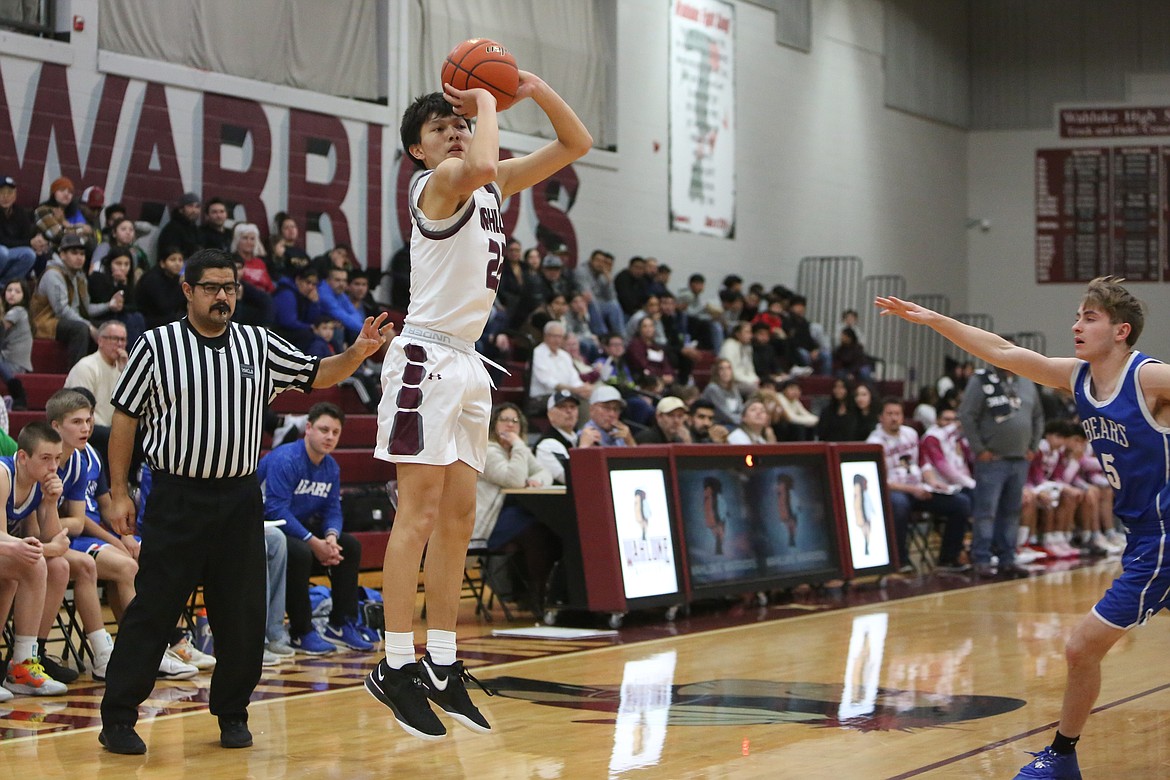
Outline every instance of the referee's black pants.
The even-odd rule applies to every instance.
[[[150,695],[170,636],[192,591],[201,581],[217,658],[209,699],[210,710],[213,715],[246,718],[249,698],[260,678],[266,618],[266,566],[263,533],[263,499],[255,476],[227,479],[193,479],[155,472],[144,515],[139,569],[135,583],[137,595],[125,610],[108,667],[101,712],[104,725],[136,724],[138,705]]]

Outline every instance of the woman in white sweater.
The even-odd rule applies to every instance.
[[[476,519],[471,544],[493,550],[506,550],[518,553],[523,558],[524,586],[528,594],[528,606],[537,616],[543,613],[544,586],[554,563],[560,556],[560,545],[557,536],[523,507],[507,501],[502,489],[547,487],[552,484],[552,477],[538,462],[526,442],[527,422],[519,407],[511,403],[501,403],[493,409],[489,427],[489,440],[484,470],[478,477]]]

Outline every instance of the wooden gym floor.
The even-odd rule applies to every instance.
[[[384,778],[388,776],[502,778],[1008,778],[1049,739],[1059,708],[1064,671],[1062,638],[1108,586],[1119,564],[1107,561],[1063,571],[1052,569],[1027,580],[974,585],[969,578],[938,575],[859,588],[839,598],[806,595],[775,606],[723,605],[665,624],[659,616],[629,616],[618,638],[563,641],[502,639],[468,613],[460,647],[476,676],[500,690],[493,699],[472,691],[497,731],[481,737],[452,724],[446,740],[425,743],[405,735],[359,684],[376,655],[350,653],[267,669],[250,711],[255,747],[231,752],[218,747],[216,721],[206,713],[207,675],[188,682],[159,683],[139,727],[150,751],[140,758],[105,754],[95,742],[100,686],[75,684],[66,698],[21,698],[0,706],[0,777]],[[1088,778],[1150,778],[1170,776],[1170,687],[1165,662],[1170,620],[1161,615],[1123,640],[1106,659],[1102,693],[1079,750],[1082,769]]]

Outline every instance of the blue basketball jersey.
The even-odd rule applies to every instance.
[[[7,520],[7,530],[9,534],[20,536],[20,528],[24,521],[39,507],[41,499],[41,487],[39,483],[34,483],[28,495],[20,506],[16,506],[16,479],[15,456],[0,457],[0,467],[8,473],[10,485],[10,492],[7,502],[6,510]]]
[[[1072,388],[1085,433],[1114,490],[1114,511],[1132,533],[1167,533],[1163,519],[1170,506],[1170,429],[1158,425],[1147,406],[1138,381],[1138,370],[1143,364],[1160,362],[1135,350],[1130,356],[1120,383],[1109,398],[1098,400],[1093,397],[1088,363],[1082,363],[1074,375]]]

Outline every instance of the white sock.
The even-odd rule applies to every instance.
[[[38,650],[36,636],[29,636],[17,635],[14,640],[13,651],[13,660],[17,663],[22,663],[26,660],[38,657]]]
[[[399,669],[408,664],[416,661],[413,631],[403,632],[396,632],[384,631],[385,653],[388,665],[393,669]]]
[[[113,642],[112,638],[106,629],[103,628],[86,634],[87,639],[91,648],[95,651],[112,646]]]
[[[436,666],[444,666],[453,664],[456,659],[456,632],[428,628],[426,648]]]

